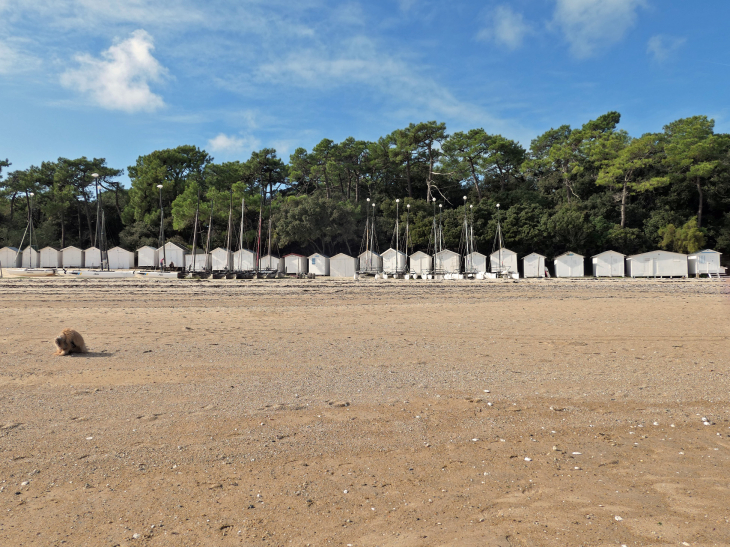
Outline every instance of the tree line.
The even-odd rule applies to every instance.
[[[371,142],[350,137],[339,143],[325,138],[310,150],[297,148],[286,163],[269,147],[252,153],[247,160],[218,163],[204,150],[189,144],[140,156],[126,171],[132,184],[127,189],[118,181],[125,171],[107,165],[105,158],[61,158],[22,170],[10,170],[11,161],[0,161],[0,246],[18,246],[28,220],[31,191],[34,195],[33,218],[39,247],[92,246],[96,227],[97,190],[104,214],[108,242],[132,249],[158,243],[161,202],[167,239],[190,248],[197,210],[200,230],[211,228],[212,247],[226,245],[230,215],[232,248],[252,248],[260,226],[266,238],[270,219],[275,252],[358,254],[368,208],[375,214],[380,249],[385,250],[392,242],[397,200],[401,226],[408,222],[412,249],[427,249],[435,210],[441,209],[446,247],[458,248],[466,205],[472,218],[478,251],[491,253],[497,221],[501,223],[506,246],[522,255],[535,251],[550,257],[569,250],[589,256],[610,248],[626,254],[661,248],[684,253],[708,247],[730,254],[730,135],[715,133],[713,120],[701,115],[669,122],[660,132],[634,137],[618,127],[621,114],[611,111],[579,127],[559,126],[533,139],[528,150],[513,140],[478,129],[449,134],[445,124],[434,121],[412,124]]]

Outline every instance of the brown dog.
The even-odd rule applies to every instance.
[[[57,348],[57,350],[54,355],[59,356],[64,356],[73,353],[85,353],[87,350],[85,343],[81,335],[76,331],[72,329],[64,329],[54,341]]]

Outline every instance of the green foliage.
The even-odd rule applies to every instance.
[[[659,230],[659,235],[662,236],[661,247],[665,249],[684,254],[696,252],[704,248],[705,242],[705,236],[702,231],[698,227],[697,218],[691,219],[681,227],[677,228],[671,223]]]

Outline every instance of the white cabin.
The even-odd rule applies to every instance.
[[[308,271],[308,260],[305,256],[293,253],[284,256],[284,272],[287,274],[306,274]]]
[[[150,246],[143,246],[137,250],[137,266],[140,268],[156,268],[160,267],[159,260],[158,250]]]
[[[134,252],[128,251],[118,246],[108,250],[108,265],[110,269],[130,270],[135,268]]]
[[[688,257],[688,275],[713,274],[717,274],[724,273],[724,269],[720,264],[721,253],[710,249],[706,249],[695,253]]]
[[[72,245],[62,249],[62,266],[65,268],[80,268],[84,267],[85,261],[85,251]]]
[[[89,247],[84,252],[84,268],[101,268],[101,252],[99,248],[95,247]]]
[[[202,250],[196,250],[194,255],[192,251],[184,256],[184,267],[185,271],[190,271],[197,272],[210,270],[211,262],[211,255],[208,253],[203,253]]]
[[[218,247],[211,252],[211,267],[213,271],[231,271],[233,262],[233,253],[227,249]]]
[[[494,252],[490,255],[490,271],[494,273],[518,273],[518,260],[517,253],[505,248]]]
[[[266,255],[261,257],[259,261],[259,270],[269,270],[276,271],[280,273],[283,273],[285,269],[285,262],[284,258],[280,258],[274,255]]]
[[[571,252],[567,252],[554,258],[555,277],[562,277],[566,278],[575,277],[584,277],[585,273],[584,262],[584,256]]]
[[[166,262],[165,267],[170,268],[185,268],[185,255],[188,254],[188,251],[177,245],[171,242],[167,242],[163,247],[158,248],[158,262],[164,259]]]
[[[433,267],[433,259],[429,254],[419,251],[410,256],[410,273],[421,276],[429,274]]]
[[[401,251],[396,251],[394,248],[390,248],[381,254],[382,261],[382,266],[383,272],[390,274],[402,273],[406,273],[407,255]]]
[[[359,255],[359,272],[364,273],[378,273],[383,271],[383,261],[380,255],[371,251],[366,251]]]
[[[352,257],[343,253],[340,253],[329,259],[329,273],[330,277],[336,277],[353,278],[358,269],[358,258]]]
[[[478,252],[474,252],[467,254],[464,258],[464,273],[487,273],[487,256],[482,254]]]
[[[22,251],[22,268],[40,268],[40,255],[39,251],[29,246]]]
[[[254,253],[247,249],[241,249],[233,253],[233,271],[240,272],[253,271],[254,267]]]
[[[21,267],[22,259],[22,253],[19,253],[17,248],[7,246],[0,249],[0,267],[5,268],[12,268]]]
[[[525,278],[542,278],[546,277],[545,256],[533,252],[523,258],[523,274]]]
[[[624,277],[625,273],[625,255],[615,251],[609,250],[598,254],[592,257],[592,271],[594,277]]]
[[[62,267],[62,251],[57,250],[49,246],[44,248],[40,250],[40,268],[57,268]]]
[[[330,276],[330,258],[319,253],[316,253],[308,257],[308,273],[321,276]]]
[[[434,267],[432,272],[436,274],[460,273],[461,269],[461,256],[457,253],[447,249],[445,249],[435,254],[433,258]]]
[[[627,257],[626,262],[626,272],[629,277],[688,277],[688,262],[687,255],[662,250],[658,250]]]

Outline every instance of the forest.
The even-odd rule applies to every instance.
[[[269,147],[255,152],[246,160],[217,163],[206,151],[191,145],[150,152],[125,169],[131,183],[129,189],[120,182],[124,169],[107,165],[105,158],[61,158],[22,170],[12,170],[12,158],[0,162],[0,246],[19,246],[28,222],[30,194],[34,194],[32,212],[38,247],[92,246],[96,231],[97,192],[104,215],[108,245],[134,250],[144,245],[158,246],[161,203],[166,240],[191,248],[197,209],[200,229],[207,234],[209,223],[213,248],[226,245],[230,212],[232,249],[253,248],[260,220],[265,239],[270,223],[274,253],[358,254],[368,209],[375,215],[380,251],[391,246],[396,216],[396,198],[401,227],[409,222],[409,252],[428,249],[434,212],[441,210],[446,248],[458,250],[466,205],[472,217],[477,250],[488,255],[492,249],[498,217],[506,246],[521,255],[535,251],[552,258],[568,250],[590,256],[611,248],[627,255],[659,248],[685,253],[708,247],[730,255],[730,134],[715,133],[713,120],[701,115],[669,122],[660,132],[634,136],[619,128],[620,113],[609,112],[576,128],[564,124],[532,139],[528,150],[517,142],[479,128],[449,134],[445,124],[434,121],[412,124],[371,142],[348,138],[338,143],[325,138],[310,150],[298,147],[287,162]]]

